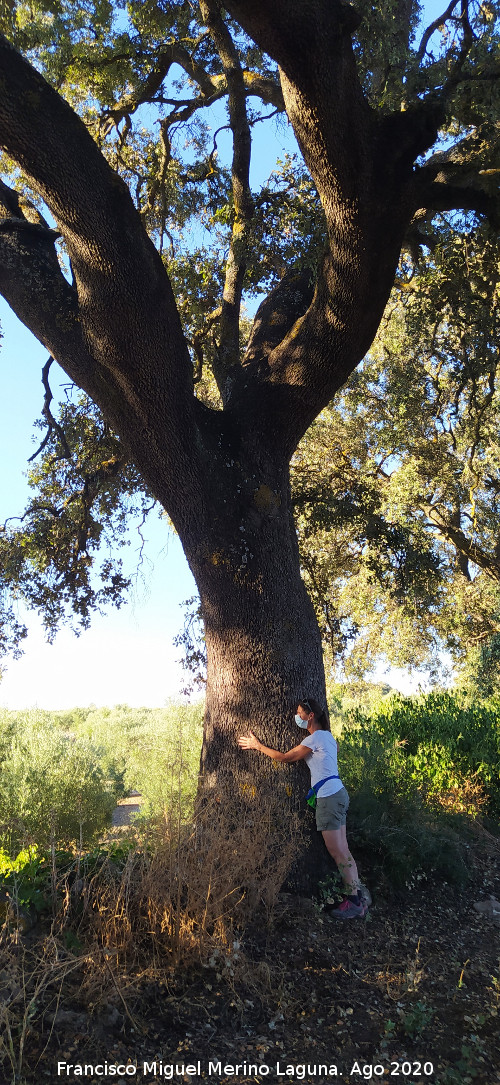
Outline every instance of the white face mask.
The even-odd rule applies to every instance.
[[[307,729],[308,725],[308,723],[307,719],[303,720],[297,713],[295,716],[295,721],[298,726],[304,729]]]

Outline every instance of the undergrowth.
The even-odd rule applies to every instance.
[[[268,794],[265,802],[247,793],[224,805],[207,797],[198,803],[193,817],[186,818],[181,794],[164,815],[126,839],[80,854],[56,853],[56,876],[50,859],[31,851],[9,864],[4,858],[3,875],[9,901],[0,938],[0,1059],[10,1071],[12,1083],[22,1080],[24,1052],[29,1035],[39,1024],[40,1011],[55,1015],[68,975],[78,971],[80,996],[93,1005],[105,999],[110,990],[117,992],[130,1022],[134,1023],[125,992],[133,976],[147,974],[150,981],[162,982],[196,968],[211,968],[219,979],[232,986],[245,977],[246,987],[252,987],[252,967],[241,946],[242,935],[257,913],[271,927],[278,894],[302,843],[298,827],[287,823],[286,838],[280,833],[276,794]],[[23,944],[19,931],[30,927],[19,922],[23,917],[34,918],[34,910],[39,914],[46,933],[31,950]],[[261,989],[265,975],[254,975],[255,985]]]
[[[339,760],[343,779],[351,795],[349,830],[353,846],[369,857],[372,877],[385,885],[411,889],[419,882],[430,879],[464,885],[470,877],[469,845],[479,832],[498,831],[498,768],[500,745],[500,709],[498,701],[472,705],[460,694],[434,693],[412,698],[395,695],[382,699],[367,715],[359,710],[352,711],[345,717],[339,743]]]
[[[55,809],[57,779],[63,779],[64,759],[72,757],[75,813],[43,822],[40,795],[34,805],[33,832],[28,817],[4,808],[4,840],[11,846],[0,857],[0,1057],[9,1081],[23,1084],[27,1046],[39,1031],[46,1048],[69,988],[88,1007],[116,1004],[132,1029],[137,1029],[132,993],[142,980],[168,986],[177,977],[197,972],[215,976],[237,1002],[242,985],[250,998],[264,999],[277,985],[265,960],[256,963],[248,956],[246,936],[253,925],[272,934],[278,895],[304,844],[298,823],[284,814],[279,789],[245,788],[222,803],[209,795],[197,800],[200,707],[185,717],[171,706],[153,719],[145,710],[134,728],[133,710],[87,713],[78,720],[78,733],[72,736],[67,721],[36,720],[37,741],[25,742],[25,765],[18,757],[12,775],[53,797],[51,809]],[[456,733],[466,717],[456,713],[430,736],[429,727],[446,705],[430,701],[427,725],[422,701],[412,717],[411,706],[396,701],[368,717],[351,717],[340,738],[339,767],[351,795],[349,837],[364,878],[375,892],[396,886],[412,891],[427,878],[461,885],[471,873],[470,843],[481,829],[484,807],[493,810],[494,786],[472,764],[473,744]],[[97,769],[94,777],[108,805],[113,789],[126,784],[146,790],[148,817],[138,821],[126,836],[95,838],[104,805],[99,796],[100,819],[84,821],[78,783],[82,750]],[[30,772],[29,754],[43,750],[39,736],[52,726],[57,729],[51,748],[61,750],[58,768]],[[417,1002],[403,1021],[408,1037],[427,1027],[427,1008]],[[491,757],[496,739],[476,713],[474,726],[482,758]],[[18,736],[11,717],[3,731],[4,766]],[[330,881],[318,890],[319,901],[331,891]],[[467,745],[469,761],[455,752]],[[15,856],[14,842],[21,841],[25,848]],[[30,942],[30,928],[35,924],[36,937]],[[8,783],[13,805],[16,793]]]

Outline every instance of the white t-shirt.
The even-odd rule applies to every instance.
[[[311,773],[311,787],[327,777],[338,775],[337,756],[337,743],[330,731],[316,730],[302,741],[301,745],[308,747],[312,751],[305,758]],[[318,797],[326,797],[334,794],[344,786],[340,779],[331,779],[318,790]]]

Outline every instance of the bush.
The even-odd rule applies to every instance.
[[[358,711],[351,714],[347,727],[361,727],[377,733],[385,744],[404,743],[405,756],[413,779],[429,796],[456,792],[459,811],[460,790],[477,795],[476,813],[480,810],[492,817],[500,818],[500,778],[498,768],[500,757],[500,698],[492,698],[483,702],[471,702],[465,693],[435,692],[417,697],[392,696],[380,702],[367,716]],[[474,800],[465,805],[472,812]]]
[[[456,884],[464,884],[468,877],[468,868],[463,847],[464,823],[457,815],[443,812],[429,804],[425,791],[417,786],[403,746],[397,741],[388,742],[367,723],[362,727],[343,733],[339,752],[342,778],[350,792],[349,833],[355,853],[360,851],[366,854],[373,878],[390,886],[413,888],[419,881],[434,876]]]
[[[43,848],[79,843],[86,847],[108,824],[117,798],[132,789],[140,791],[143,797],[142,817],[161,815],[181,798],[186,810],[191,810],[196,796],[202,736],[202,705],[187,706],[173,703],[160,710],[123,706],[101,709],[75,709],[68,713],[30,712],[3,712],[0,717],[0,841],[12,856],[26,841]]]
[[[0,776],[0,840],[11,855],[27,844],[36,844],[44,853],[58,845],[88,845],[109,822],[116,800],[116,790],[107,781],[97,752],[88,741],[68,735],[36,713],[27,713],[18,719],[18,727],[5,750]]]
[[[118,774],[126,789],[139,791],[143,798],[142,816],[154,816],[164,813],[179,796],[186,808],[191,809],[196,796],[203,731],[203,704],[185,705],[171,702],[163,709],[132,709],[126,706],[117,706],[112,709],[95,710],[87,716],[83,731],[99,750],[101,759],[108,772]]]

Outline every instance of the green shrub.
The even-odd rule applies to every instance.
[[[384,743],[403,743],[412,777],[428,794],[449,793],[456,792],[458,802],[461,789],[467,792],[475,792],[478,800],[478,809],[494,818],[500,817],[500,698],[492,698],[483,702],[471,702],[466,694],[458,692],[436,692],[416,697],[392,696],[383,700],[373,709],[368,717],[357,710],[349,716],[347,731],[361,727],[377,733]],[[473,798],[463,808],[472,810]]]
[[[203,731],[203,704],[185,705],[171,702],[163,709],[133,709],[126,706],[96,710],[88,715],[83,730],[99,750],[102,761],[110,772],[113,763],[126,789],[139,791],[143,798],[142,815],[158,815],[180,798],[185,807],[191,808],[196,793]]]
[[[367,723],[363,726],[343,732],[339,750],[340,770],[351,797],[349,817],[349,834],[354,850],[364,853],[371,868],[371,875],[389,886],[412,888],[420,881],[433,876],[457,884],[463,884],[469,876],[463,844],[464,822],[457,815],[438,810],[429,803],[425,790],[418,785],[404,747],[398,740],[389,741]]]
[[[34,907],[37,912],[43,911],[49,905],[50,889],[50,866],[46,857],[40,853],[36,846],[32,845],[19,853],[15,858],[11,858],[6,852],[0,849],[0,882],[2,890],[6,889],[10,900],[18,907]],[[60,865],[60,853],[56,853],[57,858]]]
[[[88,741],[66,735],[38,714],[31,712],[24,715],[24,727],[19,726],[5,754],[0,773],[0,815],[2,844],[12,855],[26,844],[36,844],[43,852],[60,845],[87,845],[108,825],[116,800],[116,791],[106,778],[97,752]]]
[[[465,846],[470,836],[470,818],[484,813],[497,818],[500,813],[499,755],[500,749],[500,700],[492,698],[488,702],[474,703],[461,693],[437,692],[417,697],[391,696],[382,700],[366,714],[357,709],[351,712],[344,724],[340,744],[341,774],[351,794],[350,831],[357,848],[365,851],[382,878],[392,885],[414,886],[419,880],[436,875],[449,882],[463,883],[469,875],[468,858]]]
[[[197,790],[203,729],[203,705],[186,706],[172,704],[165,709],[155,714],[152,720],[136,734],[134,748],[130,752],[125,778],[129,785],[140,791],[144,800],[143,811],[145,815],[161,813],[175,802],[179,801],[185,812],[192,809]]]

